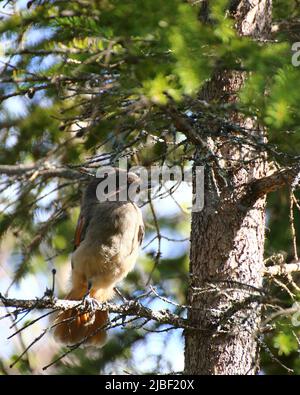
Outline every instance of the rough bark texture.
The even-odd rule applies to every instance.
[[[267,175],[267,166],[264,158],[249,160],[257,155],[248,147],[233,148],[228,142],[218,153],[223,159],[220,164],[226,173],[227,185],[218,175],[218,170],[212,165],[206,164],[205,185],[205,206],[201,213],[193,213],[192,219],[189,303],[192,307],[189,316],[191,325],[208,329],[205,331],[186,331],[185,369],[187,374],[255,374],[258,368],[258,346],[257,335],[260,321],[259,290],[262,285],[264,241],[265,201],[263,196],[254,202],[245,198],[245,184]],[[271,24],[271,1],[263,0],[245,1],[233,1],[230,10],[236,21],[236,27],[240,35],[247,35],[257,38],[264,38],[268,35]],[[217,99],[222,102],[234,102],[246,76],[241,72],[222,71],[215,76],[203,91],[202,95],[205,100]],[[253,130],[248,133],[258,133],[264,139],[264,133],[253,120],[241,118],[239,114],[231,113],[231,118],[234,122]],[[195,160],[196,164],[203,164],[200,149]],[[235,165],[229,158],[237,160],[246,163],[241,166]],[[213,151],[215,142],[210,142]]]

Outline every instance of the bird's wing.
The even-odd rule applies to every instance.
[[[89,221],[87,220],[85,216],[81,215],[80,215],[78,220],[75,232],[74,241],[74,250],[77,248],[84,239],[86,232],[86,231],[88,224]]]

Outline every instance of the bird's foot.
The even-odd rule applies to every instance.
[[[82,302],[84,306],[85,309],[90,313],[94,314],[96,310],[100,307],[100,303],[96,299],[92,297],[88,294],[84,296]]]

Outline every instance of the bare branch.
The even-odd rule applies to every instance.
[[[194,329],[202,330],[199,328],[194,328],[188,324],[188,320],[172,313],[167,310],[154,311],[144,306],[137,301],[132,300],[120,305],[112,303],[104,303],[100,304],[97,310],[102,311],[108,310],[112,313],[120,314],[126,316],[137,316],[140,318],[145,318],[149,320],[153,320],[161,324],[171,325],[177,328]],[[49,298],[31,299],[24,299],[20,300],[18,299],[6,298],[0,293],[0,298],[1,304],[6,307],[24,308],[31,309],[45,309],[66,310],[75,308],[79,311],[85,311],[86,309],[84,305],[79,301],[62,300]]]
[[[247,195],[245,201],[255,202],[258,199],[271,192],[273,192],[293,183],[295,179],[298,175],[300,171],[300,165],[298,162],[296,165],[287,168],[281,169],[268,176],[253,181],[247,185]]]
[[[295,197],[292,188],[290,188],[290,216],[289,214],[291,232],[292,236],[293,247],[294,255],[294,260],[297,261],[298,261],[297,243],[297,239],[295,225],[294,211]]]
[[[0,165],[0,174],[4,175],[13,176],[20,176],[24,175],[27,176],[36,173],[36,176],[44,176],[45,178],[52,177],[56,177],[68,179],[78,179],[81,177],[89,177],[78,170],[73,170],[66,167],[62,167],[57,166],[57,167],[50,164],[37,164],[25,165],[19,164],[21,165]]]
[[[300,272],[300,261],[296,262],[287,264],[270,266],[265,268],[265,274],[270,276],[283,275],[287,275],[296,272]]]

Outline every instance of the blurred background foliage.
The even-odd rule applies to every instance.
[[[232,18],[225,11],[229,1],[217,0],[210,5],[209,23],[201,22],[201,2],[172,0],[78,0],[72,1],[54,0],[1,1],[0,43],[1,53],[0,164],[35,164],[37,168],[16,176],[1,175],[0,235],[2,239],[0,270],[0,292],[23,297],[41,296],[51,282],[51,268],[57,268],[56,295],[63,297],[66,290],[70,271],[69,257],[83,184],[79,181],[47,176],[41,169],[66,167],[91,171],[98,166],[110,163],[116,165],[120,158],[127,158],[129,165],[143,165],[148,167],[152,164],[190,166],[195,146],[184,137],[184,127],[174,113],[186,118],[205,137],[209,132],[205,126],[210,119],[218,117],[226,123],[226,108],[213,100],[207,104],[197,98],[197,94],[212,75],[227,70],[246,71],[249,79],[240,93],[239,109],[244,115],[255,117],[268,128],[269,145],[265,148],[274,164],[287,165],[296,160],[300,149],[299,69],[291,64],[291,43],[300,40],[300,8],[297,0],[274,0],[272,33],[270,39],[263,42],[237,36]],[[146,225],[146,240],[136,268],[119,287],[127,299],[144,293],[149,279],[159,294],[179,304],[184,304],[188,277],[188,254],[190,187],[185,186],[172,196],[162,197],[143,207]],[[109,342],[102,350],[77,350],[49,369],[56,374],[96,374],[100,372],[136,373],[177,371],[183,369],[183,333],[149,323],[148,332],[136,325],[112,330]],[[9,366],[48,323],[47,319],[7,342],[9,319],[1,320],[0,369],[4,375],[16,371],[23,374],[40,373],[42,367],[62,352],[50,337],[34,345],[10,371]],[[299,352],[299,331],[287,318],[276,320],[270,331],[262,336],[262,373],[300,373]],[[273,254],[282,253],[288,262],[293,259],[292,240],[289,223],[289,196],[287,190],[269,195],[268,203],[266,241],[266,258]],[[280,283],[266,282],[266,287],[288,307],[300,296],[297,288],[292,296],[284,290],[285,278]],[[151,308],[166,308],[184,314],[181,308],[163,302],[152,294],[142,300]],[[294,210],[296,229],[300,233],[299,211]],[[37,316],[33,314],[21,321],[20,326]]]

